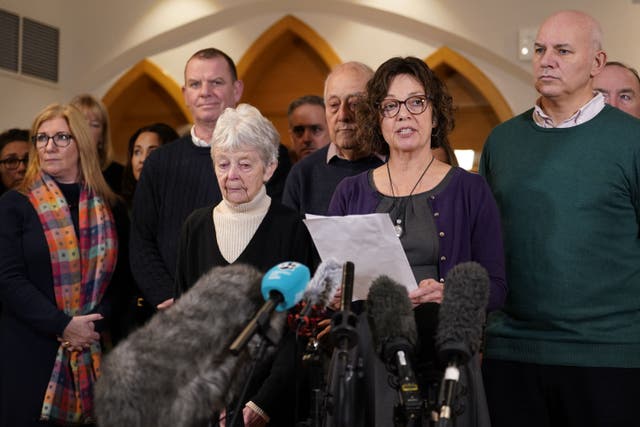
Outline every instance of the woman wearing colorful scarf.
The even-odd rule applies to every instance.
[[[54,104],[45,108],[34,120],[28,168],[23,182],[17,189],[7,192],[0,200],[0,295],[3,307],[0,330],[0,426],[84,425],[93,423],[93,385],[99,376],[102,356],[101,336],[102,320],[108,313],[106,293],[116,266],[118,255],[118,236],[111,207],[117,203],[117,198],[106,183],[101,172],[98,155],[83,114],[74,107]]]

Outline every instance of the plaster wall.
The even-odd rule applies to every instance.
[[[342,60],[359,60],[375,68],[388,57],[411,55],[425,58],[444,44],[469,59],[497,86],[516,114],[531,106],[536,96],[531,84],[530,64],[517,58],[517,37],[519,28],[536,28],[545,17],[559,9],[581,9],[599,18],[605,35],[605,47],[611,59],[620,60],[638,68],[640,64],[640,50],[633,48],[635,41],[640,41],[640,5],[627,0],[604,2],[597,0],[540,0],[533,2],[518,0],[397,0],[393,2],[382,0],[224,0],[111,0],[107,2],[96,0],[0,0],[0,8],[60,28],[60,79],[58,83],[49,83],[0,70],[0,89],[4,102],[0,104],[0,130],[15,126],[28,127],[35,114],[49,102],[65,102],[78,93],[87,91],[101,98],[119,77],[142,58],[149,58],[180,84],[184,63],[193,52],[203,47],[217,46],[238,62],[249,47],[267,28],[287,14],[292,14],[310,26],[327,41]]]

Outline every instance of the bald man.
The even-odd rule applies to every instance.
[[[362,141],[355,140],[355,107],[365,94],[367,81],[373,76],[373,71],[367,65],[357,62],[348,62],[338,66],[330,73],[325,82],[324,96],[326,119],[331,143],[302,159],[293,166],[286,181],[282,200],[284,204],[304,214],[308,213],[320,215],[325,215],[337,184],[345,177],[354,175],[379,166],[384,162],[376,155],[364,151]]]
[[[493,427],[599,426],[616,427],[638,425],[636,389],[640,381],[640,121],[606,104],[602,94],[594,92],[593,80],[605,67],[606,55],[601,46],[602,35],[599,24],[591,17],[579,11],[561,11],[544,21],[535,40],[533,66],[535,88],[540,95],[534,108],[496,127],[487,139],[479,168],[491,186],[501,212],[510,293],[503,309],[491,314],[486,329],[486,345],[482,368]]]
[[[605,67],[602,72],[595,76],[594,83],[595,89],[604,95],[605,102],[640,119],[640,77],[636,70],[619,62],[611,61],[606,63]]]

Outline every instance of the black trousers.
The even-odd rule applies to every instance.
[[[493,427],[621,427],[640,426],[640,401],[637,396],[640,385],[640,369],[580,367],[544,365],[489,359],[485,359],[482,364],[483,378],[492,423]]]

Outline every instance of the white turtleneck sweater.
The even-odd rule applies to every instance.
[[[267,195],[265,186],[263,185],[257,194],[251,201],[237,205],[232,204],[223,199],[213,210],[213,221],[216,234],[216,239],[221,253],[225,260],[231,264],[238,258],[248,245],[265,216],[271,204],[271,198]]]

